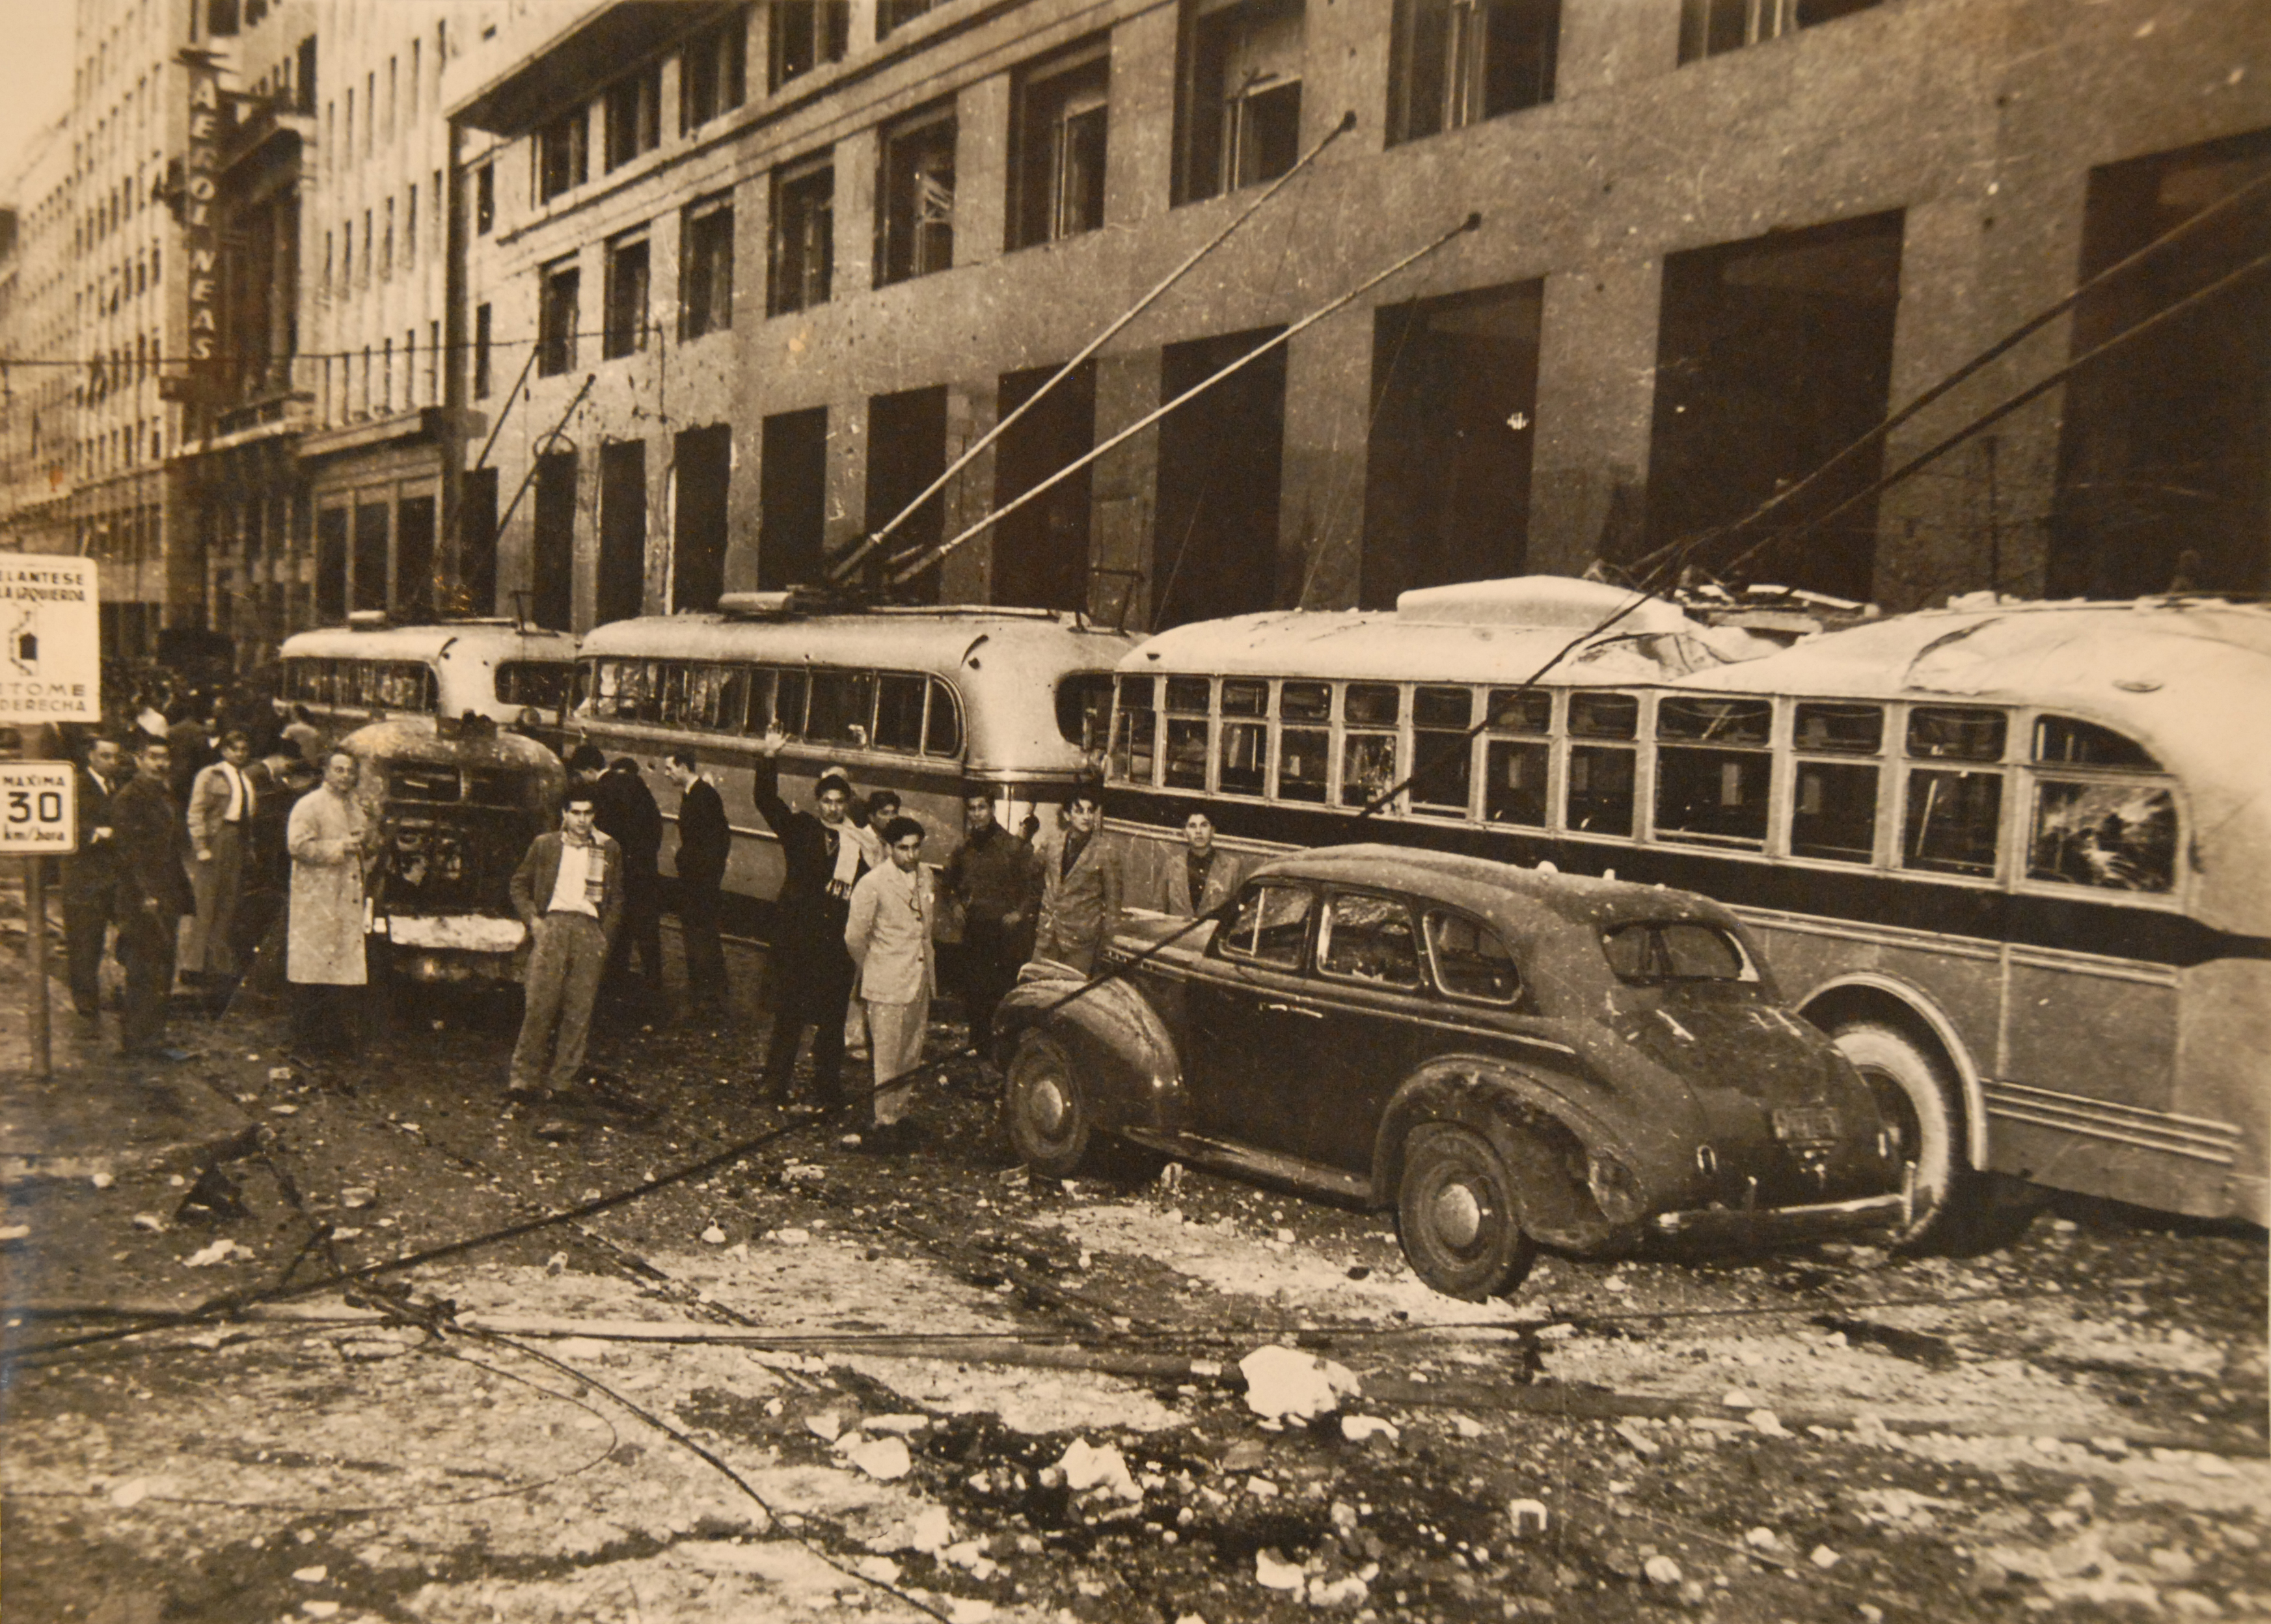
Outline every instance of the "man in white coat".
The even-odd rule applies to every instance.
[[[926,831],[920,822],[905,816],[892,818],[881,831],[890,861],[861,875],[853,890],[844,940],[857,969],[857,993],[866,1007],[876,1087],[872,1099],[872,1126],[862,1144],[884,1150],[906,1149],[909,1127],[902,1121],[913,1091],[911,1082],[882,1086],[920,1064],[935,975],[932,931],[936,912],[933,877],[920,862]]]
[[[361,1047],[361,999],[351,990],[366,985],[364,877],[373,840],[369,823],[354,794],[360,770],[355,756],[336,749],[324,757],[323,783],[296,803],[287,822],[287,847],[293,864],[286,970],[291,990],[294,1044],[300,1054],[327,1049],[353,1054]]]

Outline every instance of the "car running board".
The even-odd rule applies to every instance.
[[[1364,1177],[1299,1158],[1262,1151],[1250,1146],[1198,1135],[1126,1128],[1118,1131],[1131,1142],[1183,1160],[1220,1170],[1288,1184],[1351,1200],[1368,1203],[1372,1194],[1370,1181]]]

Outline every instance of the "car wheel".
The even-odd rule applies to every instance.
[[[1426,1122],[1416,1128],[1405,1140],[1397,1203],[1399,1234],[1405,1255],[1418,1276],[1433,1289],[1454,1297],[1477,1301],[1514,1289],[1528,1273],[1536,1255],[1535,1243],[1522,1231],[1519,1208],[1503,1157],[1485,1138],[1470,1129],[1445,1122]]]
[[[1068,1055],[1058,1040],[1031,1030],[1021,1037],[1008,1065],[1003,1106],[1009,1138],[1020,1159],[1036,1172],[1053,1179],[1070,1176],[1086,1162],[1091,1135],[1091,1119]]]
[[[1862,1021],[1837,1029],[1834,1039],[1874,1095],[1899,1162],[1914,1171],[1914,1205],[1910,1225],[1895,1237],[1897,1245],[1910,1251],[1970,1251],[1995,1245],[2007,1225],[1969,1168],[1961,1143],[1962,1118],[1960,1086],[1944,1062],[1895,1027]]]

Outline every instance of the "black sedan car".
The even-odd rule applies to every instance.
[[[1541,1244],[1589,1255],[1628,1248],[1650,1233],[1761,1242],[1901,1226],[1910,1206],[1900,1163],[1871,1091],[1828,1038],[1783,1008],[1758,950],[1727,909],[1694,894],[1382,845],[1317,849],[1262,865],[1215,920],[1133,915],[1117,929],[1105,963],[1120,972],[1085,990],[1073,970],[1032,965],[998,1012],[993,1039],[1007,1075],[1004,1112],[1017,1153],[1038,1172],[1070,1175],[1106,1133],[1158,1153],[1371,1206],[1396,1208],[1404,1250],[1418,1276],[1448,1295],[1478,1299],[1517,1286]]]

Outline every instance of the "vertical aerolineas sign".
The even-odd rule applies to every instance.
[[[188,268],[186,282],[186,354],[190,378],[200,386],[218,371],[220,282],[215,199],[222,127],[218,73],[212,59],[200,53],[184,53],[182,58],[190,76],[188,134],[181,220]]]

